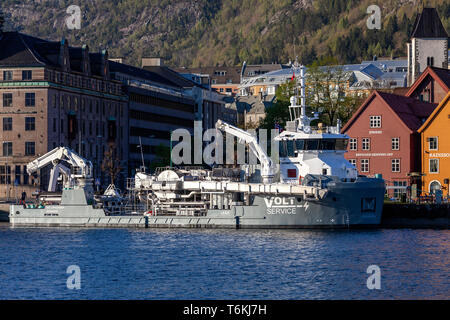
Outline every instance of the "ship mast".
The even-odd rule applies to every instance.
[[[313,120],[318,119],[318,115],[316,112],[313,117],[308,117],[306,114],[306,83],[305,66],[298,63],[298,56],[296,59],[292,67],[294,76],[296,71],[300,71],[300,107],[298,104],[298,88],[295,82],[295,95],[290,98],[290,103],[289,110],[291,119],[295,124],[296,131],[302,131],[306,133],[310,133],[311,131],[310,122]]]

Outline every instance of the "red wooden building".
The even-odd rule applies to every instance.
[[[417,80],[414,82],[405,95],[405,96],[414,98],[422,101],[434,103],[439,103],[445,98],[447,94],[450,90],[450,70],[446,69],[428,66]]]
[[[407,186],[411,185],[410,174],[421,170],[421,150],[420,137],[417,131],[438,104],[423,102],[412,98],[378,91],[374,91],[364,102],[343,128],[341,132],[350,136],[349,148],[346,158],[357,167],[360,174],[370,176],[377,174],[382,174],[388,186]],[[394,191],[389,195],[399,197],[399,189]]]

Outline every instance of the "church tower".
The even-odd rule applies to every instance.
[[[424,70],[427,66],[431,66],[448,69],[448,35],[443,25],[435,8],[423,8],[422,12],[417,15],[410,39],[407,44],[408,70],[408,86],[411,86]]]

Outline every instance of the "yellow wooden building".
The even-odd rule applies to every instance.
[[[418,131],[421,135],[422,155],[422,172],[424,175],[422,179],[422,191],[431,193],[435,193],[438,190],[442,190],[442,196],[449,196],[450,162],[450,90],[439,105],[421,127]]]

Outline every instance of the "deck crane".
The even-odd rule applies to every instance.
[[[92,163],[79,155],[69,148],[63,147],[57,147],[46,154],[34,160],[27,165],[27,172],[31,175],[35,173],[40,169],[52,163],[53,167],[51,170],[48,191],[51,192],[55,192],[59,175],[62,174],[64,188],[68,188],[79,187],[84,188],[87,184],[92,183]]]
[[[250,149],[260,162],[261,164],[261,176],[264,183],[272,183],[275,173],[276,167],[271,159],[258,143],[257,138],[249,133],[243,130],[226,123],[219,119],[216,123],[216,128],[224,132],[232,135],[237,137],[239,143],[244,143],[248,144]]]

